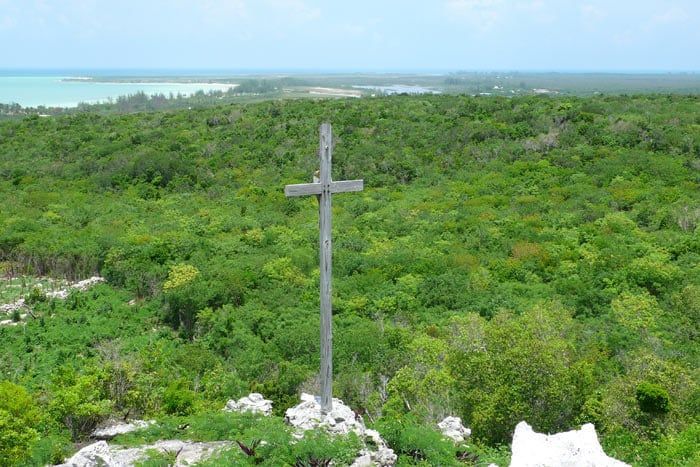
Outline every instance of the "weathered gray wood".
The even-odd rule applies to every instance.
[[[363,180],[350,180],[348,181],[333,181],[331,184],[331,193],[356,192],[363,191]]]
[[[319,183],[308,183],[304,184],[294,184],[285,186],[285,195],[288,197],[292,197],[310,195],[317,195],[321,194],[322,189],[322,185]]]
[[[321,346],[321,366],[320,370],[321,394],[321,406],[322,412],[327,413],[332,410],[332,316],[331,293],[332,247],[331,231],[332,227],[331,216],[331,172],[332,150],[332,137],[330,124],[325,123],[321,125],[320,136],[320,184],[323,186],[319,202],[320,245],[320,276]]]
[[[332,181],[331,171],[332,155],[332,131],[330,123],[323,123],[320,128],[319,143],[320,170],[313,175],[313,183],[290,185],[285,186],[285,195],[289,197],[309,195],[316,195],[319,202],[320,291],[320,300],[321,322],[320,330],[321,352],[320,382],[321,386],[321,404],[322,412],[327,413],[332,410],[332,306],[331,302],[332,286],[332,224],[331,217],[332,213],[331,198],[332,193],[354,192],[363,190],[363,180]]]

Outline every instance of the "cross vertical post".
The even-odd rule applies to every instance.
[[[333,148],[331,124],[323,123],[320,128],[319,143],[320,172],[318,180],[314,179],[313,183],[290,185],[285,186],[285,193],[286,197],[310,195],[317,195],[319,203],[319,240],[320,274],[320,340],[321,363],[320,368],[321,409],[324,414],[332,411],[332,305],[331,301],[332,287],[332,214],[331,195],[334,193],[363,191],[363,180],[333,181],[331,174],[332,152]]]
[[[332,227],[331,212],[331,185],[332,138],[330,124],[325,123],[321,125],[320,136],[320,182],[322,186],[322,191],[319,200],[319,224],[320,286],[320,307],[321,335],[320,350],[321,354],[320,369],[321,397],[321,406],[324,413],[331,411],[332,407],[332,309],[331,302],[332,262],[332,238],[331,231]]]

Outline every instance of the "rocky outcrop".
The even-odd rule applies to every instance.
[[[226,411],[243,412],[247,412],[261,414],[265,416],[268,416],[272,414],[272,401],[264,399],[262,395],[258,393],[252,393],[242,398],[237,401],[233,400],[229,400],[226,404],[223,410]]]
[[[11,316],[19,312],[19,319],[22,320],[26,318],[27,314],[26,312],[20,313],[28,309],[24,298],[20,298],[12,303],[4,304],[0,305],[0,317],[3,315]],[[0,326],[15,326],[21,323],[13,319],[6,319],[4,320],[0,320]]]
[[[285,413],[285,421],[292,426],[299,429],[300,432],[321,428],[332,434],[337,434],[342,435],[354,432],[360,436],[364,435],[365,427],[361,420],[358,420],[354,412],[339,399],[333,398],[332,411],[326,414],[322,413],[319,399],[309,394],[301,393],[301,403],[294,407],[288,409]]]
[[[94,430],[91,435],[92,439],[105,440],[109,440],[119,435],[128,433],[145,428],[155,423],[155,421],[131,420],[133,421],[127,423],[119,422],[113,423],[101,428]]]
[[[64,463],[56,467],[84,467],[101,466],[116,467],[116,465],[109,448],[108,444],[104,441],[99,441],[81,449]]]
[[[47,292],[46,295],[49,298],[63,299],[67,298],[71,291],[85,291],[97,284],[105,281],[105,279],[98,276],[94,276],[87,279],[71,284],[64,288],[56,291]]]
[[[151,451],[172,455],[174,467],[192,465],[206,459],[216,453],[234,446],[232,441],[223,441],[204,443],[176,440],[164,440],[148,445],[131,448],[108,444],[104,440],[126,433],[147,427],[155,422],[135,420],[129,423],[117,423],[94,431],[92,436],[102,440],[84,447],[64,463],[56,467],[130,467],[147,459]],[[333,399],[333,411],[323,415],[318,398],[308,394],[302,394],[300,404],[287,410],[285,417],[286,422],[297,429],[296,436],[300,440],[307,430],[324,430],[333,435],[345,435],[354,432],[363,443],[363,447],[351,467],[368,467],[372,466],[387,467],[392,466],[396,463],[397,457],[393,450],[389,448],[377,431],[366,428],[362,420],[347,406],[340,399]],[[272,410],[272,402],[265,399],[261,394],[253,393],[236,401],[232,400],[227,403],[224,410],[270,415]]]
[[[21,298],[12,303],[4,304],[0,305],[0,313],[11,314],[25,307],[25,298]]]
[[[393,450],[389,448],[384,440],[376,430],[366,429],[363,440],[366,447],[362,449],[351,467],[389,466],[393,466],[397,462],[397,457]]]
[[[198,462],[202,461],[223,450],[232,447],[233,443],[228,441],[210,442],[196,442],[176,440],[168,440],[134,448],[125,448],[118,446],[110,446],[104,441],[99,441],[83,448],[64,463],[55,467],[131,467],[149,458],[150,452],[154,451],[174,456],[174,467],[190,466]]]
[[[580,430],[574,430],[551,435],[547,435],[535,432],[530,425],[523,421],[516,426],[512,444],[511,467],[623,467],[629,465],[607,456],[604,452],[599,442],[593,424],[584,424]]]
[[[439,423],[438,426],[444,436],[451,439],[456,443],[463,443],[471,434],[471,429],[463,427],[461,420],[459,417],[448,416]]]
[[[105,281],[104,277],[94,276],[93,277],[67,285],[60,289],[46,292],[45,295],[47,298],[58,299],[62,300],[67,298],[72,291],[85,291],[97,284]],[[4,314],[11,315],[16,312],[24,310],[32,313],[24,298],[20,298],[12,303],[4,304],[0,305],[0,315]],[[21,323],[12,319],[0,320],[0,326],[14,326]],[[24,320],[28,313],[23,313],[19,315],[20,320]],[[41,290],[41,285],[36,286]]]
[[[383,467],[392,466],[396,463],[397,457],[393,450],[389,448],[378,432],[366,428],[362,420],[356,416],[352,409],[344,404],[341,400],[334,398],[331,412],[324,414],[321,410],[320,399],[310,394],[302,393],[301,398],[301,403],[294,407],[288,409],[285,413],[285,421],[297,429],[297,437],[301,438],[306,430],[322,429],[333,435],[345,435],[353,432],[362,440],[365,446],[351,467],[379,466]]]

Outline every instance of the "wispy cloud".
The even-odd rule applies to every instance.
[[[297,21],[311,21],[320,18],[321,14],[320,8],[311,6],[306,2],[302,0],[268,0],[268,4],[282,13],[292,20]]]
[[[553,7],[548,0],[522,0],[516,1],[494,0],[449,0],[444,4],[448,14],[457,19],[468,22],[471,26],[483,32],[489,31],[507,21],[520,21],[524,19],[529,22],[544,23],[551,23],[557,19],[557,8]]]
[[[521,1],[515,4],[516,13],[524,12],[528,17],[537,22],[544,23],[551,23],[557,19],[556,8],[544,0],[530,0],[526,1]]]
[[[8,16],[2,16],[4,17],[0,17],[0,30],[7,30],[11,29],[16,25],[16,21],[12,17]]]
[[[652,23],[661,25],[665,25],[675,23],[683,22],[687,20],[688,16],[687,12],[681,8],[677,6],[671,6],[671,7],[657,14],[652,17]]]
[[[483,31],[490,30],[502,19],[504,2],[501,0],[448,0],[445,5],[449,14],[454,15],[461,19],[468,21],[471,25]]]
[[[205,0],[200,2],[204,11],[210,13],[227,17],[244,17],[247,13],[247,8],[245,0]]]
[[[579,11],[581,15],[586,23],[590,23],[599,21],[603,19],[607,16],[607,12],[597,5],[590,3],[586,3],[579,6]]]

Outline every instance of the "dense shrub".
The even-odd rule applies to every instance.
[[[32,447],[39,439],[40,434],[37,429],[41,418],[40,410],[32,396],[22,387],[3,380],[0,384],[0,466],[11,466],[23,464],[29,456]]]
[[[636,399],[640,409],[645,412],[653,414],[663,414],[669,412],[669,396],[667,391],[661,387],[655,384],[647,382],[641,382],[636,389]]]

